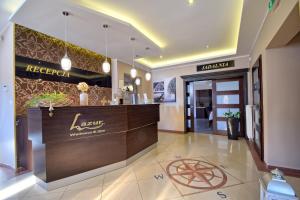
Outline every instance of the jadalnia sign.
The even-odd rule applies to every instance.
[[[230,61],[219,62],[217,63],[213,63],[202,65],[198,65],[197,67],[197,71],[203,71],[212,70],[226,68],[230,67],[234,67],[234,60],[230,60]]]

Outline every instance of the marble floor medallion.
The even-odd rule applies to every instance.
[[[203,161],[195,159],[181,159],[170,162],[165,169],[167,173],[170,178],[177,183],[190,188],[198,189],[211,190],[219,188],[225,185],[227,181],[227,177],[224,171],[218,167],[210,163]]]

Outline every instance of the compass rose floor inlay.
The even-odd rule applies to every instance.
[[[172,162],[168,165],[166,170],[169,177],[175,182],[188,187],[196,189],[216,189],[222,187],[227,181],[227,177],[225,173],[218,167],[214,165],[204,161],[193,159],[181,159]]]

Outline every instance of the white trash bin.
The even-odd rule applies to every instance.
[[[270,172],[273,174],[267,174],[259,178],[260,184],[260,200],[299,200],[296,195],[295,192],[291,186],[286,181],[283,176],[283,174],[280,170],[276,169]]]

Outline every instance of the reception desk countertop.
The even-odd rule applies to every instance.
[[[29,137],[32,141],[33,149],[33,158],[34,174],[45,183],[48,183],[117,163],[126,160],[144,150],[157,142],[157,123],[159,120],[159,104],[142,104],[140,105],[97,106],[60,107],[54,109],[52,118],[49,114],[49,108],[33,108],[28,110],[28,125]]]

